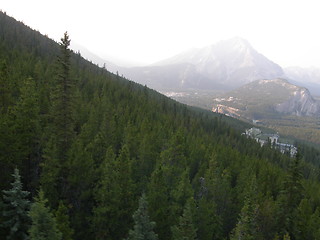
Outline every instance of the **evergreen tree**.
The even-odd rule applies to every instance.
[[[50,113],[51,122],[48,131],[49,138],[45,150],[45,160],[43,164],[43,172],[41,180],[43,189],[53,206],[57,207],[59,198],[65,199],[68,189],[67,183],[68,169],[68,154],[75,134],[74,129],[74,117],[73,113],[74,109],[73,95],[74,89],[74,84],[70,76],[70,55],[71,53],[69,49],[70,41],[67,31],[61,40],[60,47],[60,56],[58,56],[56,75],[56,80],[51,95],[52,106]]]
[[[320,240],[320,227],[319,229],[320,221],[320,210],[318,206],[317,209],[315,211],[312,215],[310,221],[310,227],[313,237],[313,239],[318,240]]]
[[[67,208],[61,200],[59,203],[58,209],[55,212],[55,216],[57,224],[57,228],[62,234],[62,240],[70,240],[74,239],[72,237],[74,233],[74,231],[70,226],[70,222]]]
[[[260,233],[258,230],[258,224],[257,220],[258,212],[257,195],[256,176],[253,176],[245,197],[244,204],[241,210],[241,211],[238,222],[233,230],[231,235],[230,240],[239,240],[237,239],[253,240],[260,239]]]
[[[302,199],[304,190],[302,184],[302,175],[300,161],[300,154],[298,153],[295,159],[291,159],[289,167],[288,172],[283,183],[283,189],[280,194],[278,201],[278,216],[277,214],[278,220],[279,231],[282,235],[287,232],[292,237],[295,231],[294,222],[296,218],[298,213],[297,208],[299,204]]]
[[[105,160],[102,164],[101,169],[101,177],[94,194],[97,206],[93,210],[93,226],[96,237],[96,239],[120,239],[124,237],[126,232],[128,232],[132,221],[128,216],[134,211],[134,185],[131,178],[131,167],[127,145],[123,145],[118,156],[116,158],[111,146],[108,148]]]
[[[29,230],[30,240],[60,240],[62,239],[62,235],[57,226],[56,220],[46,205],[47,201],[47,199],[45,199],[44,194],[42,190],[40,190],[39,195],[39,196],[35,198],[35,202],[32,204],[31,209],[29,213],[30,219],[31,217],[32,224]]]
[[[139,207],[136,211],[133,216],[134,223],[134,227],[133,230],[130,230],[128,239],[126,240],[156,240],[159,238],[158,237],[153,230],[155,226],[155,222],[150,221],[148,213],[148,206],[145,194],[144,194],[140,197],[139,202]]]
[[[11,102],[12,101],[11,96],[11,89],[9,77],[8,65],[7,65],[6,61],[2,60],[1,62],[0,60],[0,113],[2,114],[6,113]]]
[[[257,225],[256,220],[257,208],[255,204],[253,204],[250,198],[246,198],[243,208],[241,210],[240,217],[238,222],[236,226],[231,235],[230,240],[236,240],[240,239],[247,240],[253,240],[257,239]]]
[[[3,194],[4,204],[3,211],[4,221],[1,226],[9,230],[7,237],[7,239],[13,239],[11,240],[22,239],[27,239],[27,232],[29,225],[30,220],[28,215],[28,211],[30,207],[30,202],[27,198],[30,193],[22,190],[23,186],[21,182],[21,178],[19,174],[19,170],[16,168],[13,175],[14,179],[14,183],[11,183],[12,187],[10,190],[3,190]]]
[[[314,233],[313,229],[312,228],[312,221],[311,223],[312,217],[312,208],[310,203],[311,202],[306,199],[302,199],[297,209],[297,214],[294,220],[294,230],[293,234],[295,239],[314,239],[313,235]]]
[[[53,127],[57,149],[57,158],[63,162],[67,160],[67,154],[72,142],[74,135],[74,120],[73,111],[74,103],[73,99],[74,89],[74,83],[70,76],[70,55],[71,53],[69,48],[70,44],[70,40],[67,32],[65,32],[60,44],[60,55],[58,58],[58,62],[55,88],[52,94],[52,100],[53,104],[52,109],[51,116],[53,119]]]
[[[189,169],[187,169],[181,174],[179,182],[171,194],[174,202],[173,207],[173,213],[177,216],[181,216],[183,212],[184,207],[186,204],[187,200],[191,198],[194,195],[192,187],[189,178]]]
[[[187,202],[183,212],[183,216],[180,216],[178,225],[173,226],[172,229],[173,240],[193,240],[197,239],[197,230],[194,223],[194,216],[195,204],[193,198],[190,198]]]
[[[15,159],[19,159],[19,164],[21,172],[28,185],[27,184],[28,189],[35,189],[38,181],[38,177],[40,156],[40,127],[39,108],[38,95],[35,82],[31,77],[24,80],[20,89],[20,96],[16,104],[12,109],[11,113],[13,120],[12,134],[15,136],[15,142],[12,146],[15,153]]]
[[[96,205],[93,210],[92,228],[96,239],[108,239],[109,236],[112,240],[112,234],[117,224],[114,219],[117,215],[117,207],[119,195],[119,186],[117,180],[116,182],[117,174],[115,168],[115,159],[116,157],[111,147],[109,147],[106,153],[105,159],[102,163],[99,168],[100,177],[96,187],[94,191],[94,198]]]
[[[218,240],[222,239],[222,225],[220,216],[217,215],[216,210],[216,206],[212,199],[210,201],[203,197],[198,202],[196,210],[195,223],[195,225],[198,230],[197,231],[197,235],[199,239]]]
[[[171,239],[171,235],[170,228],[174,223],[172,220],[172,215],[170,203],[170,196],[169,188],[165,180],[164,173],[162,166],[158,166],[152,174],[148,189],[149,189],[148,194],[149,205],[150,215],[153,220],[157,223],[155,230],[159,236],[159,239]]]

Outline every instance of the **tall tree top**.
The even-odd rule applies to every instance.
[[[70,45],[71,40],[70,39],[67,30],[64,34],[64,36],[65,37],[61,38],[61,41],[60,46],[64,47],[65,49],[69,49],[68,48]]]

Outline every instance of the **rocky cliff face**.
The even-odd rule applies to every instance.
[[[320,102],[314,99],[306,88],[297,86],[290,83],[284,79],[273,79],[271,80],[258,80],[243,86],[224,95],[218,98],[214,99],[213,111],[223,113],[231,116],[247,118],[247,119],[262,118],[266,116],[270,116],[279,114],[301,116],[320,116]]]
[[[276,105],[275,108],[276,111],[281,113],[299,116],[316,116],[320,115],[320,102],[313,99],[309,91],[305,88],[301,88],[300,90],[294,91],[288,100],[282,103]]]

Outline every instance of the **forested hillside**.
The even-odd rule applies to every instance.
[[[219,115],[180,104],[154,91],[111,73],[83,59],[79,53],[69,51],[70,38],[65,32],[59,44],[0,12],[0,184],[1,194],[0,239],[84,239],[158,239],[162,240],[195,239],[203,240],[222,239],[320,239],[320,211],[319,154],[315,150],[306,148],[294,159],[273,150],[268,146],[261,148],[259,144],[241,135],[242,122],[227,121]]]

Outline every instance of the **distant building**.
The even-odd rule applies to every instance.
[[[286,143],[281,143],[279,140],[280,136],[277,134],[264,134],[260,129],[256,128],[249,128],[251,129],[246,129],[245,133],[242,134],[245,135],[249,138],[255,139],[259,144],[260,142],[261,147],[268,143],[270,143],[272,148],[279,150],[282,153],[289,153],[291,157],[294,157],[297,153],[297,149],[294,145]]]
[[[259,120],[254,119],[252,120],[253,124],[257,124],[255,125],[260,124],[261,124],[261,121]]]

